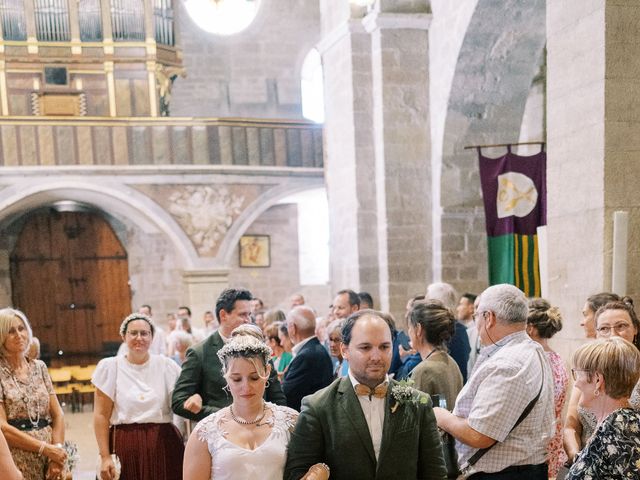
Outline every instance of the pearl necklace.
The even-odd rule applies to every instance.
[[[248,421],[241,418],[236,417],[233,410],[233,406],[231,404],[229,408],[230,410],[230,414],[233,420],[237,423],[243,425],[251,425],[256,424],[256,426],[261,426],[257,424],[262,420],[263,420],[266,414],[266,404],[263,400],[263,406],[262,413],[252,421]]]
[[[40,421],[40,400],[37,394],[30,396],[22,387],[21,382],[14,373],[14,370],[4,358],[3,360],[5,372],[9,374],[24,404],[28,419],[34,428],[37,428]],[[37,368],[34,364],[34,368],[30,368],[29,362],[27,364],[27,382],[30,381],[29,388],[34,388],[36,374],[35,369]],[[35,407],[35,414],[31,412],[34,405]]]

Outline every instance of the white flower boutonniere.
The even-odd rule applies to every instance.
[[[391,413],[395,413],[399,406],[407,403],[415,405],[428,403],[429,396],[413,388],[414,381],[410,380],[402,380],[392,387],[391,393],[394,403],[391,408]]]

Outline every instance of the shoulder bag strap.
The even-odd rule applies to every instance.
[[[536,396],[525,408],[522,413],[509,432],[510,433],[527,417],[534,407],[540,396],[544,385],[544,365],[541,359],[542,375],[542,379],[540,388]],[[496,442],[488,447],[476,451],[461,467],[461,471],[464,472],[470,468],[476,463],[494,446],[499,442]]]

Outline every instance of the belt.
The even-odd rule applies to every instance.
[[[40,419],[35,425],[27,418],[18,418],[16,419],[11,419],[7,420],[7,423],[16,428],[22,431],[29,431],[41,429],[51,425],[51,421],[47,419]]]
[[[468,480],[490,478],[494,477],[499,478],[505,478],[505,475],[510,474],[524,473],[532,471],[536,473],[543,472],[546,474],[548,467],[546,463],[536,464],[516,465],[508,467],[498,472],[491,473],[481,472],[476,473],[470,476]]]

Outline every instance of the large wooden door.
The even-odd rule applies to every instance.
[[[131,297],[129,285],[127,254],[121,243],[105,219],[95,213],[75,212],[57,212],[52,211],[35,213],[24,224],[11,257],[11,275],[14,306],[24,311],[31,322],[34,333],[40,340],[45,350],[51,352],[53,364],[72,364],[93,362],[101,357],[108,344],[119,341],[118,329],[121,321],[131,310]]]

